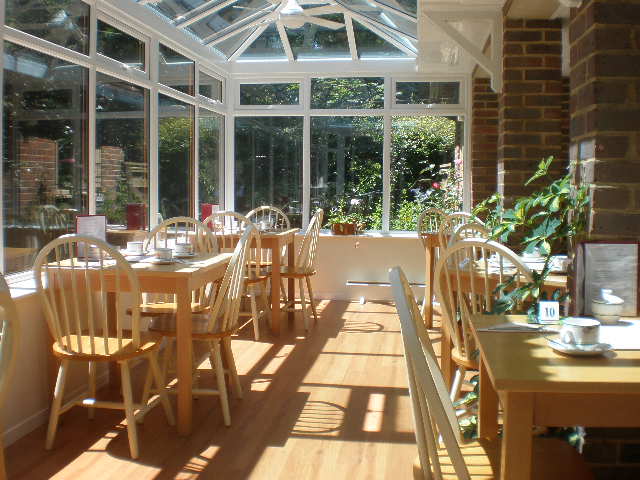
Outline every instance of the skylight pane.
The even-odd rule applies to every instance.
[[[273,4],[267,0],[238,0],[238,1],[216,12],[189,26],[187,29],[203,40],[217,33],[224,34],[260,18],[267,13],[275,8]]]
[[[346,58],[351,58],[348,43],[348,37],[346,28],[341,28],[336,30],[321,26],[312,23],[308,23],[299,28],[286,28],[288,38],[295,58],[298,59],[308,59],[321,58],[325,59]],[[339,14],[317,16],[321,18],[344,24],[344,16]]]
[[[378,2],[387,5],[391,7],[405,12],[410,14],[417,15],[417,4],[416,0],[378,0]]]
[[[243,60],[258,60],[262,59],[267,60],[272,60],[287,59],[279,34],[275,25],[271,24],[251,45],[239,58]]]
[[[407,54],[385,40],[357,22],[353,21],[354,33],[359,58],[363,59],[380,58],[406,58]]]
[[[225,56],[230,57],[243,43],[246,39],[250,37],[257,28],[247,29],[215,45],[215,48],[221,51]]]
[[[148,3],[147,5],[172,20],[174,20],[178,17],[185,16],[205,3],[207,0],[164,0],[156,3],[152,2]]]
[[[375,25],[380,25],[383,29],[386,25],[391,32],[403,37],[410,38],[417,38],[417,24],[392,13],[366,1],[356,0],[348,4],[349,8],[370,20]]]

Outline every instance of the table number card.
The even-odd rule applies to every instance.
[[[557,323],[560,319],[560,307],[558,301],[538,301],[538,317],[539,323],[543,324],[552,323]]]
[[[102,215],[80,215],[76,217],[76,234],[94,237],[104,241],[106,241],[106,216]],[[77,255],[81,256],[85,254],[83,251],[79,251]]]

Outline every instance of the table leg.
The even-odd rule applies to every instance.
[[[451,352],[453,345],[447,328],[443,325],[441,332],[441,368],[447,389],[450,390],[453,382],[453,378],[456,368],[455,362],[452,361]]]
[[[287,265],[291,267],[294,266],[295,261],[294,254],[295,249],[293,237],[291,241],[287,245]],[[295,280],[292,278],[288,278],[288,299],[295,300]],[[288,313],[288,320],[291,324],[294,320],[295,316],[295,312],[293,310]]]
[[[178,431],[179,435],[185,436],[190,434],[192,429],[192,338],[191,305],[191,293],[187,284],[181,282],[176,289],[176,330],[177,334],[176,338],[177,348],[177,397]]]
[[[532,393],[508,392],[504,395],[503,437],[501,455],[501,480],[526,480],[531,479],[532,453],[532,445],[533,411],[534,399]]]
[[[281,252],[279,242],[275,242],[275,245],[272,250],[272,266],[271,289],[271,301],[272,305],[271,316],[271,326],[272,332],[277,336],[280,332],[280,316],[281,312],[280,297]]]
[[[426,261],[425,272],[425,280],[424,321],[427,328],[433,328],[433,298],[434,270],[435,248],[429,245],[425,250]]]
[[[116,303],[116,292],[107,292],[107,320],[109,332],[109,336],[113,337],[117,337],[117,328],[116,324],[117,320]],[[116,362],[109,362],[109,382],[111,387],[115,389],[120,389],[121,385],[121,377],[119,364]]]
[[[478,421],[478,433],[480,437],[489,439],[497,437],[498,431],[498,396],[487,370],[485,363],[481,357],[480,362],[479,404]]]

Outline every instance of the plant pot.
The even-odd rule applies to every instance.
[[[355,235],[357,230],[357,225],[354,223],[335,223],[331,225],[331,230],[334,235]]]

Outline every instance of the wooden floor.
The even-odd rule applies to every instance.
[[[9,447],[6,452],[9,477],[19,479],[159,479],[182,478],[231,479],[410,479],[413,460],[417,456],[399,324],[394,306],[371,303],[365,304],[332,301],[321,303],[320,321],[305,339],[300,319],[284,330],[281,339],[266,335],[256,343],[248,330],[232,343],[245,393],[244,400],[233,399],[231,405],[232,427],[224,427],[218,398],[205,396],[194,402],[194,433],[188,437],[177,437],[175,427],[168,427],[160,407],[153,409],[139,429],[141,456],[136,462],[130,459],[123,412],[98,410],[94,421],[88,421],[86,409],[75,408],[62,417],[54,450],[44,451],[45,428],[40,428]],[[211,381],[209,362],[202,364],[202,384]]]

